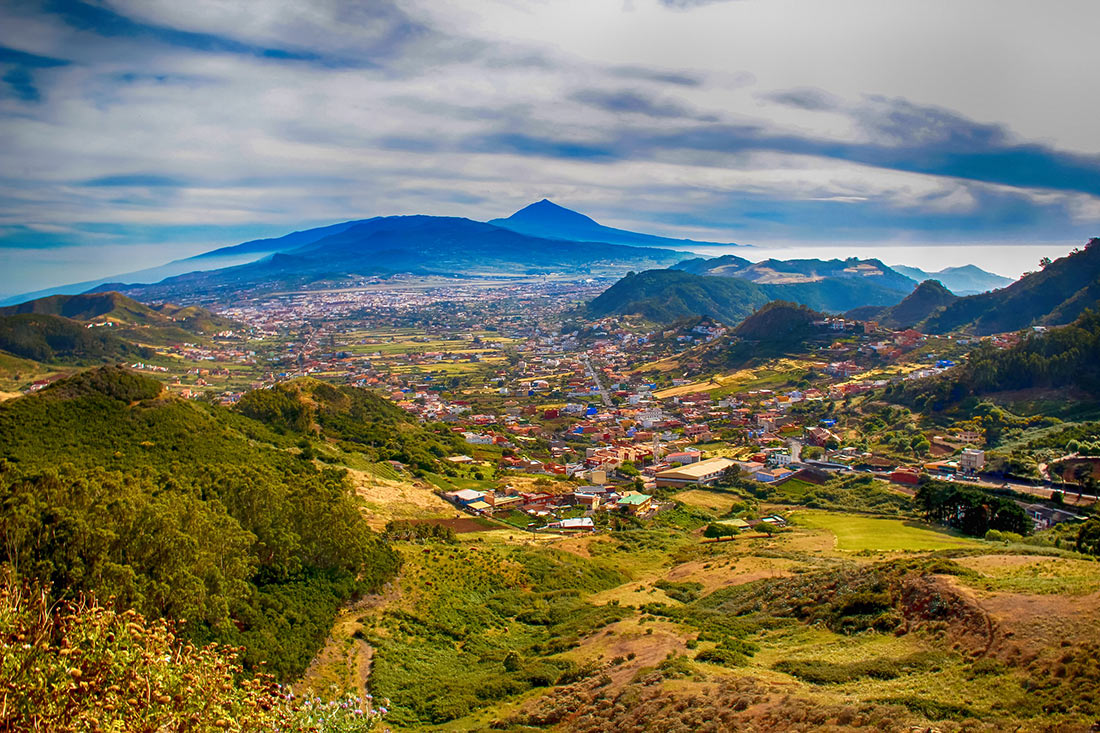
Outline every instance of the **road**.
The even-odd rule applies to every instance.
[[[604,387],[596,371],[592,366],[588,356],[585,354],[579,357],[584,365],[589,378],[593,380],[601,396],[604,406],[609,407],[613,406],[613,403],[608,392]]]

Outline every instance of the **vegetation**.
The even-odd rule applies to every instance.
[[[91,364],[124,360],[145,359],[154,355],[150,349],[137,346],[118,337],[104,328],[89,328],[63,317],[33,313],[0,317],[0,350],[23,358],[49,363]]]
[[[768,299],[759,286],[746,280],[699,276],[675,270],[652,270],[637,274],[630,273],[587,305],[589,315],[599,317],[611,314],[637,314],[655,322],[668,324],[688,317],[705,316],[730,324],[736,324],[752,313],[753,307],[763,305]]]
[[[394,460],[412,467],[419,476],[437,470],[454,474],[454,468],[439,459],[467,449],[466,445],[446,427],[424,428],[414,422],[400,408],[368,391],[351,387],[337,387],[313,379],[303,378],[280,384],[270,389],[252,391],[243,396],[236,407],[239,412],[280,432],[307,435],[320,434],[348,450],[353,450],[372,462]]]
[[[619,619],[623,612],[615,606],[596,607],[583,601],[583,595],[615,586],[625,580],[621,574],[602,565],[560,551],[512,549],[475,545],[406,548],[406,568],[403,576],[409,603],[388,610],[363,633],[375,650],[371,688],[392,700],[392,720],[399,725],[438,725],[535,687],[543,687],[585,676],[586,672],[560,654],[577,644],[579,636]]]
[[[59,596],[69,598],[87,590],[148,616],[187,619],[181,633],[197,642],[215,641],[244,646],[243,662],[251,668],[263,662],[282,679],[299,675],[324,640],[337,610],[351,596],[378,588],[396,572],[400,558],[366,527],[343,471],[320,470],[285,451],[253,444],[249,438],[270,435],[265,428],[226,410],[162,396],[159,383],[117,368],[101,368],[55,384],[38,394],[0,404],[0,432],[6,436],[0,459],[0,557],[23,575],[50,582]],[[58,454],[71,458],[71,464],[52,467]]]
[[[1012,331],[1036,325],[1059,325],[1071,322],[1100,299],[1097,278],[1100,265],[1100,239],[1093,238],[1083,248],[1047,264],[1042,270],[1027,275],[1003,289],[961,298],[934,314],[921,325],[921,329],[929,333],[942,333],[963,329],[982,335]]]
[[[1025,535],[1031,531],[1032,523],[1026,512],[1014,501],[1008,498],[994,495],[982,489],[933,480],[925,480],[920,486],[914,499],[919,509],[926,518],[955,528],[969,535],[984,537],[991,529]]]
[[[369,699],[351,698],[324,702],[312,697],[294,698],[267,674],[247,677],[233,648],[197,647],[178,637],[169,621],[148,621],[133,610],[120,612],[98,605],[93,598],[82,594],[59,604],[51,603],[49,591],[37,585],[17,582],[9,568],[4,568],[0,583],[0,667],[0,730],[48,730],[185,731],[230,729],[238,731],[330,731],[334,733],[359,733],[373,729],[380,718],[380,709],[372,709]]]
[[[900,329],[911,328],[922,322],[936,311],[949,305],[959,299],[937,280],[925,280],[918,285],[916,289],[896,305],[888,307],[861,307],[848,312],[846,316],[860,320],[876,320],[888,328]]]

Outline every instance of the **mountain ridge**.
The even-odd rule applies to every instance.
[[[492,219],[488,223],[522,233],[545,238],[573,241],[593,241],[634,246],[661,247],[717,246],[747,247],[743,245],[671,238],[609,227],[600,224],[590,217],[557,204],[544,198],[521,209],[507,217]]]

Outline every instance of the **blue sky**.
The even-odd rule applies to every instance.
[[[770,246],[865,244],[1077,245],[1100,233],[1100,72],[1093,34],[1100,25],[1100,4],[1093,2],[810,0],[339,0],[189,0],[0,1],[0,295],[147,267],[256,237],[366,216],[417,213],[494,218],[545,196],[615,226],[678,236]]]

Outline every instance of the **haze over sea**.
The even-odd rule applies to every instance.
[[[1026,272],[1038,269],[1040,259],[1044,257],[1055,259],[1065,255],[1078,246],[1084,246],[1082,242],[1076,245],[972,245],[845,244],[808,246],[746,247],[705,246],[692,247],[691,251],[710,257],[733,254],[755,262],[767,259],[845,259],[851,257],[862,259],[876,258],[888,265],[905,265],[932,272],[945,268],[972,264],[992,273],[1016,279]]]

